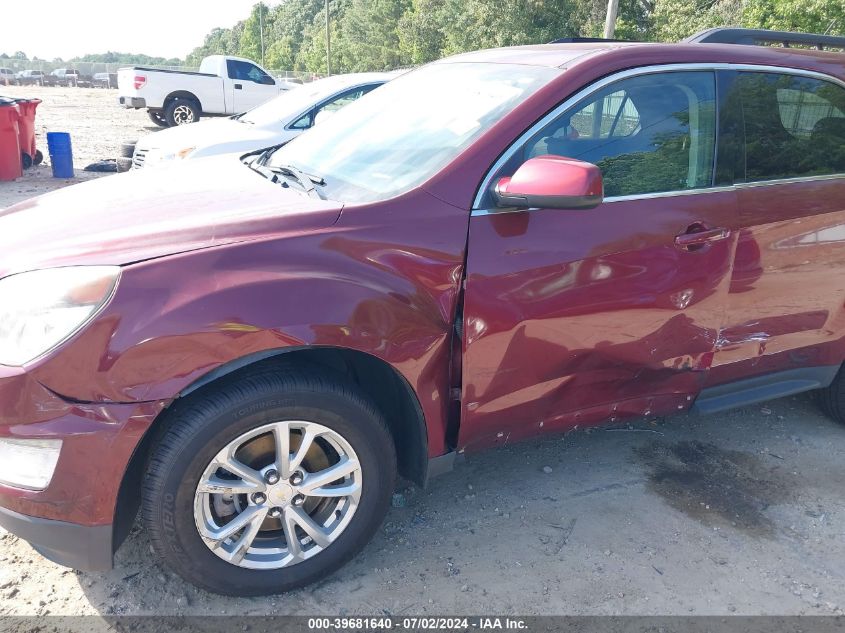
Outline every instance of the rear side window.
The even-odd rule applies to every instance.
[[[598,165],[603,175],[606,197],[678,191],[712,186],[715,145],[715,74],[705,72],[673,72],[649,74],[621,80],[593,94],[560,116],[528,141],[514,160],[510,161],[501,175],[511,175],[527,159],[543,155],[555,155],[578,159]]]
[[[750,182],[845,173],[845,88],[830,82],[812,78],[773,73],[741,72],[738,77],[745,130],[745,149],[746,181]]]

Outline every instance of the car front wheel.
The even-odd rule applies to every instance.
[[[178,406],[165,421],[168,425],[153,454],[144,486],[143,518],[159,558],[190,582],[217,593],[240,596],[268,595],[287,591],[319,580],[343,565],[366,545],[380,525],[388,509],[396,475],[394,444],[382,417],[374,405],[341,376],[327,378],[324,372],[276,369],[249,375]]]

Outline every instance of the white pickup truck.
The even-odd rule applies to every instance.
[[[125,107],[139,109],[146,108],[152,121],[163,127],[167,127],[192,123],[199,120],[203,115],[229,115],[244,112],[297,85],[276,79],[260,66],[250,60],[231,56],[213,55],[202,60],[199,72],[174,71],[141,67],[130,67],[118,69],[119,103]]]

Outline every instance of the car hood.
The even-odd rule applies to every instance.
[[[83,264],[106,264],[121,265],[182,252],[242,241],[313,231],[330,226],[337,221],[342,205],[337,202],[320,200],[271,182],[241,163],[237,157],[223,156],[193,161],[166,169],[138,170],[76,185],[19,203],[0,212],[0,277],[17,272],[55,266]]]
[[[193,124],[173,127],[150,134],[140,140],[137,145],[138,149],[146,150],[155,149],[164,152],[177,152],[184,149],[195,147],[198,154],[202,149],[222,145],[237,145],[247,151],[251,149],[259,149],[285,141],[290,134],[284,130],[284,125],[280,122],[276,125],[261,126],[245,123],[229,118],[197,122]]]

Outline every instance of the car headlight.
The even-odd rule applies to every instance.
[[[148,151],[145,157],[145,164],[157,163],[185,159],[197,148],[195,146],[183,148],[177,151],[166,151],[159,149],[152,149]]]
[[[10,486],[34,490],[42,490],[47,488],[53,476],[60,455],[62,444],[62,440],[44,439],[32,439],[0,438],[0,482]]]
[[[120,268],[112,266],[79,266],[39,270],[12,275],[0,280],[0,364],[18,366],[31,361],[53,349],[83,327],[109,300],[119,279]]]

